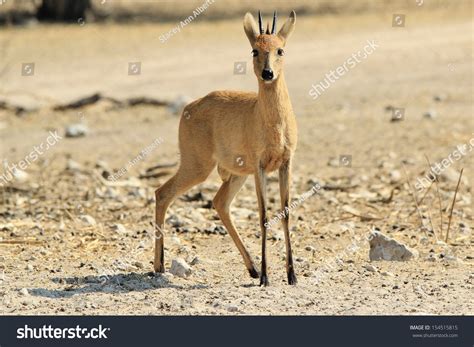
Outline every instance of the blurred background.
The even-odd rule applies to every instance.
[[[224,314],[228,303],[236,304],[241,313],[402,314],[429,312],[439,314],[472,314],[472,304],[460,299],[470,297],[472,258],[472,147],[438,174],[437,186],[428,183],[419,189],[414,186],[430,173],[430,164],[440,163],[458,148],[473,142],[473,1],[430,0],[238,1],[0,0],[0,270],[5,274],[0,293],[5,303],[0,312],[51,313],[128,313],[167,313]],[[242,283],[250,283],[237,251],[213,210],[211,201],[221,183],[216,173],[176,202],[169,210],[166,266],[178,255],[190,263],[198,256],[191,280],[175,278],[168,283],[146,275],[151,269],[152,249],[150,234],[154,211],[154,190],[171,176],[179,164],[177,140],[178,125],[183,105],[214,90],[257,90],[250,48],[241,23],[247,10],[256,16],[259,9],[267,22],[277,9],[279,28],[293,9],[297,14],[296,29],[285,50],[285,75],[299,127],[299,142],[294,164],[292,194],[295,200],[318,183],[324,188],[292,211],[292,233],[301,285],[288,291],[284,285],[284,243],[278,226],[271,232],[271,278],[277,296],[290,297],[296,305],[278,304]],[[312,281],[316,270],[374,227],[420,251],[419,262],[379,264],[380,271],[367,273],[368,243],[360,243],[360,251],[350,255],[348,262],[316,287]],[[253,181],[250,177],[235,201],[233,212],[246,245],[258,261],[260,238]],[[272,175],[269,191],[271,218],[279,211],[278,183]],[[327,75],[355,56],[360,60],[330,84]],[[182,293],[198,282],[206,287]],[[142,303],[146,295],[152,295],[153,305]],[[370,44],[374,47],[362,58],[359,54]],[[429,274],[433,282],[426,283],[420,273]],[[33,295],[26,297],[18,293],[23,287]],[[114,282],[96,280],[103,274]],[[360,304],[361,292],[370,304]],[[317,98],[310,91],[320,86]],[[394,277],[379,275],[385,271],[393,273]],[[422,286],[424,295],[413,290]]]

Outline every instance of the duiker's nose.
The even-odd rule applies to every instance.
[[[262,72],[262,76],[263,80],[270,81],[268,80],[272,80],[274,75],[273,76],[273,71],[270,69],[265,68]]]

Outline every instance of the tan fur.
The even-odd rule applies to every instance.
[[[224,183],[214,199],[214,205],[223,222],[237,246],[252,277],[258,276],[255,267],[239,236],[230,218],[229,209],[232,200],[245,181],[246,175],[255,175],[261,215],[262,234],[266,235],[265,216],[266,210],[264,198],[265,173],[280,169],[280,179],[282,198],[289,200],[288,193],[290,161],[296,148],[297,136],[296,123],[283,73],[283,57],[278,55],[278,49],[283,48],[294,27],[295,17],[294,11],[277,35],[259,35],[252,15],[246,14],[244,21],[244,28],[253,49],[258,50],[258,55],[254,59],[254,70],[258,80],[259,88],[258,93],[230,91],[215,91],[187,105],[184,109],[179,128],[179,144],[181,155],[181,163],[177,174],[156,191],[156,214],[157,236],[155,254],[155,271],[164,272],[163,259],[163,231],[166,209],[175,198],[193,186],[205,180],[216,166]],[[272,68],[275,77],[271,83],[267,83],[260,77],[264,68]],[[283,224],[287,238],[287,267],[292,264],[289,240],[288,225]],[[262,265],[262,284],[267,285],[266,272]]]

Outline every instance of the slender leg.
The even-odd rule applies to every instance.
[[[284,230],[286,247],[286,268],[289,285],[295,285],[297,281],[294,271],[292,253],[290,241],[289,226],[289,211],[288,207],[289,203],[289,189],[290,179],[291,163],[289,159],[280,167],[279,172],[280,198],[281,196],[281,207],[283,211],[284,218],[282,220]]]
[[[213,201],[214,206],[221,220],[232,238],[243,258],[245,265],[249,272],[252,278],[259,278],[259,275],[250,256],[241,239],[233,223],[229,212],[231,204],[235,196],[241,188],[246,180],[247,176],[240,176],[232,175],[227,179],[225,180],[216,195]]]
[[[266,176],[263,168],[262,168],[260,164],[256,171],[255,177],[255,181],[258,204],[259,208],[260,226],[262,234],[262,255],[261,268],[260,285],[267,286],[269,285],[267,273],[266,254],[267,223],[266,208]]]
[[[174,200],[178,196],[182,194],[194,186],[205,180],[214,167],[214,163],[204,168],[202,166],[197,169],[195,166],[193,171],[191,166],[182,166],[175,175],[162,186],[155,191],[156,202],[155,221],[155,245],[154,268],[155,272],[165,272],[164,261],[164,223],[166,212],[169,206]]]

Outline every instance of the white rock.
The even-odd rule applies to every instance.
[[[402,177],[400,171],[396,170],[392,170],[389,175],[390,177],[390,182],[392,183],[396,183],[400,181]]]
[[[179,237],[175,236],[172,236],[170,239],[173,244],[176,245],[180,245],[181,243],[181,239],[180,241]]]
[[[182,278],[187,277],[191,274],[192,270],[190,266],[186,263],[184,259],[180,258],[177,258],[172,260],[171,268],[170,269],[170,273],[174,275]]]
[[[16,181],[19,182],[25,182],[27,181],[29,176],[26,172],[16,168],[14,168],[12,172],[13,176],[14,176]]]
[[[370,236],[370,246],[369,257],[371,261],[378,260],[401,261],[406,261],[416,257],[417,256],[417,252],[408,248],[408,247],[389,237],[377,231],[373,231]]]
[[[379,270],[376,267],[370,264],[367,264],[362,267],[365,268],[367,271],[372,272],[376,272]]]
[[[123,234],[123,233],[127,233],[127,229],[126,228],[123,224],[117,223],[112,226],[112,229],[117,232]]]
[[[88,215],[82,215],[78,218],[83,222],[91,226],[95,226],[97,224],[95,220],[92,216]]]
[[[72,171],[80,171],[82,168],[80,164],[71,159],[68,159],[67,161],[66,168],[67,170]]]
[[[382,276],[395,277],[395,275],[393,273],[385,271],[384,271],[380,273]]]
[[[65,136],[71,138],[80,137],[84,136],[88,133],[88,129],[86,125],[78,123],[79,124],[73,124],[66,126],[65,132]]]
[[[28,290],[26,288],[22,288],[19,292],[20,294],[24,296],[28,296],[29,294]]]

